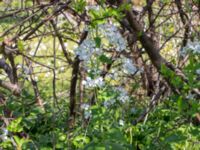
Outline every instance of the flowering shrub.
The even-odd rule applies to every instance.
[[[83,81],[83,85],[84,85],[89,88],[100,87],[102,87],[104,85],[103,78],[101,77],[99,77],[95,79],[91,79],[90,77],[86,77],[86,80]]]
[[[195,41],[193,42],[189,41],[185,47],[184,46],[182,50],[181,50],[180,54],[183,56],[189,53],[196,55],[199,55],[200,53],[200,42],[199,41]]]
[[[200,149],[199,143],[200,107],[199,97],[200,93],[200,55],[199,28],[200,24],[198,10],[199,3],[195,1],[168,1],[137,1],[91,0],[59,0],[50,2],[46,1],[9,1],[5,10],[4,1],[0,1],[0,7],[3,7],[0,17],[0,74],[0,149],[15,149],[19,150],[34,149],[42,149],[46,150],[57,149],[83,149],[87,150],[94,149],[128,150],[137,149],[167,149]],[[16,95],[15,88],[19,86],[20,92]]]

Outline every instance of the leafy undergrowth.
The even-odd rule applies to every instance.
[[[200,149],[199,141],[200,137],[199,133],[200,131],[198,124],[195,124],[194,117],[195,113],[199,111],[199,104],[193,100],[189,102],[194,104],[189,108],[184,106],[180,99],[180,96],[174,96],[166,100],[161,104],[160,104],[146,117],[144,121],[140,122],[135,126],[133,121],[141,115],[143,108],[137,107],[136,109],[131,102],[123,105],[119,102],[109,106],[109,107],[103,103],[106,94],[101,92],[99,94],[99,102],[95,105],[85,110],[91,113],[90,117],[86,119],[82,115],[78,115],[74,129],[70,129],[67,123],[68,117],[68,113],[67,111],[68,105],[64,99],[60,99],[57,105],[53,105],[53,101],[49,98],[49,102],[44,105],[44,109],[31,103],[32,95],[28,95],[24,90],[22,98],[18,99],[12,96],[8,98],[6,108],[14,113],[12,115],[14,119],[8,120],[11,122],[6,129],[2,130],[1,136],[4,137],[4,141],[1,142],[0,147],[4,149],[13,149],[14,146],[20,149],[36,149],[49,150],[53,148],[58,149],[82,149],[91,150],[95,149],[99,150],[110,149],[122,150],[145,149]],[[1,110],[5,109],[2,105]]]

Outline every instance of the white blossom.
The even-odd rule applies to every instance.
[[[126,49],[127,44],[125,40],[122,36],[117,28],[117,27],[112,24],[101,24],[103,25],[99,25],[99,29],[100,31],[107,40],[108,38],[109,43],[115,47],[116,49],[116,51],[122,51]]]
[[[62,73],[65,69],[65,67],[61,67],[60,70]]]
[[[193,99],[195,95],[190,93],[185,97],[188,99]]]
[[[2,128],[3,133],[4,135],[8,135],[8,130],[6,128]]]
[[[68,47],[68,43],[64,43],[64,46],[67,47]]]
[[[75,54],[78,55],[80,60],[89,60],[94,53],[99,53],[98,51],[101,49],[96,48],[96,44],[94,40],[90,39],[85,39],[87,40],[84,40],[82,44],[76,49],[75,50]]]
[[[34,80],[37,82],[39,80],[37,76],[36,75]]]
[[[98,5],[88,5],[90,6],[86,6],[85,8],[87,11],[92,10],[99,11],[100,10],[100,6]]]
[[[21,64],[19,64],[15,67],[18,69],[23,68],[23,65]]]
[[[34,51],[30,51],[29,54],[29,55],[34,56],[35,52]]]
[[[119,125],[122,126],[124,126],[124,121],[120,119],[119,121]]]
[[[197,69],[196,72],[199,76],[200,74],[200,69]]]
[[[84,118],[87,119],[91,118],[92,116],[92,111],[90,110],[86,111],[84,111]]]
[[[115,92],[119,93],[118,97],[117,98],[120,102],[124,103],[128,101],[129,99],[128,93],[125,89],[121,87],[117,87],[115,90]]]
[[[5,141],[9,138],[5,135],[0,135],[0,139],[2,139],[2,141]]]
[[[196,41],[192,42],[190,40],[185,47],[181,49],[180,54],[182,56],[184,56],[190,52],[194,54],[200,54],[200,42]]]
[[[111,24],[101,24],[98,29],[99,29],[100,36],[101,35],[108,40],[109,44],[115,48],[117,52],[118,51],[122,51],[126,49],[127,44],[125,40],[120,33],[117,28],[117,27]],[[96,47],[96,43],[94,38],[90,37],[90,35],[89,35],[87,39],[85,39],[79,47],[75,49],[75,54],[78,55],[80,60],[89,61],[93,54],[99,55],[102,53],[102,49]],[[95,30],[89,30],[89,34],[97,31]],[[100,45],[103,46],[103,44]]]
[[[103,78],[101,77],[95,78],[97,79],[93,79],[90,77],[85,77],[87,78],[83,81],[83,85],[85,85],[87,87],[91,88],[98,87],[102,87],[104,84]]]
[[[104,107],[108,108],[114,104],[116,102],[115,99],[112,99],[104,101],[104,105],[103,103]]]
[[[89,110],[90,106],[90,105],[86,103],[82,103],[84,104],[81,104],[81,109],[85,110]]]
[[[81,104],[81,109],[84,110],[84,118],[87,119],[91,118],[92,114],[92,111],[90,109],[90,105],[86,103],[82,103],[84,104]]]
[[[121,93],[119,99],[118,97],[119,101],[121,101],[123,103],[127,102],[129,100],[129,96],[125,95],[121,95]]]
[[[3,141],[6,141],[8,138],[8,130],[6,128],[2,128],[2,132],[4,132],[0,135],[0,139]]]
[[[93,75],[100,75],[102,71],[97,68],[93,68],[95,69],[91,69],[90,72],[92,72]]]
[[[138,69],[134,66],[132,61],[133,60],[129,59],[125,58],[127,59],[123,59],[123,68],[125,73],[131,74],[135,74],[136,73]]]

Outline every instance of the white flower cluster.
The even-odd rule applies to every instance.
[[[100,87],[104,86],[104,82],[102,77],[99,77],[95,79],[93,79],[90,77],[85,77],[87,78],[83,81],[83,85],[84,85],[89,88]]]
[[[114,90],[118,93],[119,93],[118,97],[117,98],[120,102],[124,103],[128,101],[129,99],[128,93],[125,89],[121,87],[118,87]]]
[[[75,50],[75,54],[78,55],[80,60],[84,60],[88,61],[94,53],[98,53],[96,54],[100,53],[101,50],[98,48],[96,48],[96,44],[94,40],[87,38],[89,39],[84,40],[82,44],[76,49]]]
[[[117,28],[117,27],[111,24],[101,24],[98,29],[100,34],[109,41],[109,44],[115,47],[116,51],[120,51],[118,52],[125,50],[127,46],[127,44],[125,40],[120,33]],[[98,55],[102,53],[102,49],[101,48],[97,48],[96,45],[95,40],[93,38],[87,38],[87,39],[83,41],[83,42],[79,47],[75,49],[75,54],[78,55],[80,60],[88,61],[94,53]],[[96,33],[96,30],[89,30],[89,34],[92,34],[92,32]],[[88,36],[90,37],[90,35]]]
[[[123,68],[125,73],[130,74],[135,74],[138,70],[133,64],[132,60],[130,59],[123,59]]]
[[[103,103],[104,107],[108,108],[114,104],[116,102],[115,99],[112,99],[104,101],[104,105]]]
[[[90,109],[90,105],[85,103],[83,104],[81,104],[81,109],[84,110],[84,118],[87,119],[91,118],[92,116],[92,111]]]
[[[192,41],[188,42],[186,46],[181,50],[180,55],[183,56],[184,56],[190,52],[194,54],[200,54],[200,42],[197,41],[191,42]]]
[[[8,130],[6,128],[2,128],[2,132],[4,132],[0,135],[0,139],[3,141],[6,141],[8,138]]]
[[[109,43],[113,46],[115,47],[116,51],[120,51],[118,52],[125,50],[127,46],[127,44],[125,40],[122,36],[117,28],[117,27],[112,24],[103,24],[99,25],[99,30],[102,35],[103,33],[103,35],[107,40],[108,38]]]
[[[130,98],[129,99],[128,93],[124,88],[120,87],[116,87],[114,90],[115,93],[117,93],[117,97],[109,99],[109,100],[104,101],[103,106],[104,104],[104,107],[108,108],[114,104],[118,101],[122,103],[124,103],[128,102]]]
[[[192,99],[196,96],[193,94],[189,93],[186,97],[188,100]]]
[[[85,103],[81,104],[81,107],[80,108],[84,110],[89,110],[90,106],[89,104]]]

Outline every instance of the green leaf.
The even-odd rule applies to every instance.
[[[120,4],[119,10],[122,11],[127,10],[131,10],[132,7],[131,4],[125,3],[121,5]]]
[[[107,143],[108,146],[109,144],[109,148],[113,150],[126,150],[121,144],[115,143],[109,143],[111,142]]]
[[[21,142],[20,138],[18,136],[14,136],[14,139],[17,144],[18,145],[22,145]]]
[[[175,134],[177,133],[173,134],[167,137],[165,141],[165,142],[170,143],[174,143],[184,141],[188,138],[180,134]]]
[[[187,102],[184,100],[183,100],[182,96],[180,96],[177,101],[178,108],[179,112],[180,112],[187,108],[188,106]]]
[[[82,13],[84,10],[86,5],[86,1],[84,0],[76,0],[78,1],[74,1],[73,4],[72,4],[74,8],[77,12]]]
[[[95,40],[94,38],[96,45],[97,46],[95,47],[100,48],[101,44],[101,38],[99,37],[95,37]]]
[[[111,64],[112,62],[112,60],[105,55],[103,53],[99,58],[100,61],[104,63]]]
[[[21,125],[22,117],[20,117],[14,120],[8,125],[7,129],[12,132],[16,132],[15,133],[23,131],[23,127]]]
[[[73,141],[74,146],[78,148],[83,148],[84,146],[85,145],[89,143],[90,141],[90,139],[86,136],[78,135],[80,136],[76,136]]]
[[[22,40],[18,40],[17,43],[18,48],[20,52],[23,52],[24,50],[24,42]]]
[[[177,102],[179,113],[182,109],[183,101],[181,96],[180,96],[177,101]]]

